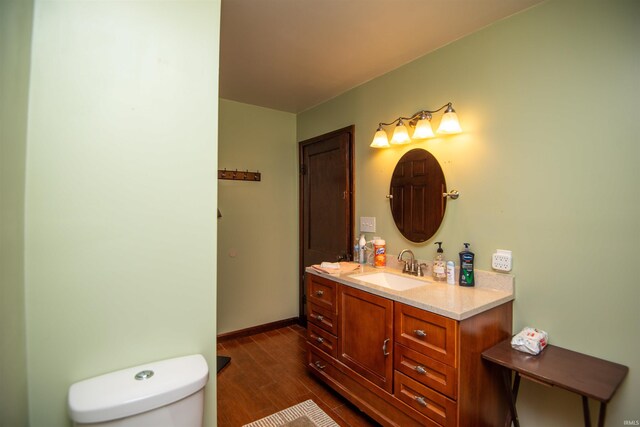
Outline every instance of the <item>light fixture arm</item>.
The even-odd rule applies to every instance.
[[[431,114],[436,113],[446,108],[448,109],[452,109],[452,103],[448,101],[448,103],[435,110],[421,110],[409,117],[399,117],[392,121],[388,123],[380,122],[379,125],[379,130],[383,126],[390,126],[396,124],[400,121],[408,121],[411,125],[415,119],[419,118],[423,115],[430,119],[431,118]]]

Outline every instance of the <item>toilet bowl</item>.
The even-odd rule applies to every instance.
[[[208,366],[203,356],[198,354],[150,363],[110,373],[75,383],[69,388],[68,403],[69,414],[75,426],[108,427],[202,427],[204,404],[204,388],[208,379]]]

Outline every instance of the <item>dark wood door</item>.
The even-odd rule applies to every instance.
[[[305,267],[325,261],[333,262],[348,259],[352,251],[353,237],[353,179],[352,172],[354,127],[350,126],[321,136],[300,142],[300,318],[302,323],[306,324],[304,273]]]
[[[339,285],[338,292],[338,359],[343,363],[364,377],[388,392],[392,392],[393,358],[393,301],[347,286]]]

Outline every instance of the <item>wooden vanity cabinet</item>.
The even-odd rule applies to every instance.
[[[307,337],[307,366],[310,372],[344,396],[382,425],[407,427],[416,426],[503,426],[507,415],[500,374],[496,367],[482,360],[481,352],[511,336],[512,314],[512,301],[462,320],[458,321],[379,296],[311,274],[307,274],[309,323]],[[321,289],[323,305],[312,299],[310,292]],[[330,322],[326,318],[329,314],[334,317]]]

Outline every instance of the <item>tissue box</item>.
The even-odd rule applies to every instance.
[[[522,331],[514,336],[511,341],[511,346],[516,350],[535,355],[539,354],[548,344],[548,334],[544,331],[535,328],[525,327]]]

